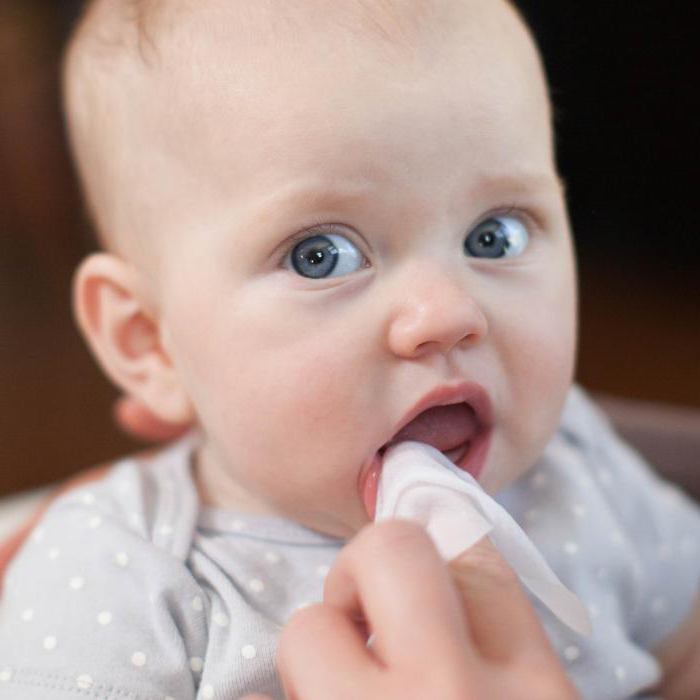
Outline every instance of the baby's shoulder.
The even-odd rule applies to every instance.
[[[167,696],[164,684],[179,688],[180,697],[195,698],[198,675],[191,659],[205,659],[207,648],[207,600],[205,591],[190,566],[189,557],[197,499],[187,468],[189,451],[187,442],[179,442],[149,459],[131,458],[118,461],[104,479],[64,494],[49,508],[8,569],[0,605],[0,651],[8,688],[18,688],[11,697],[71,697],[84,692],[91,697],[150,698]]]
[[[72,490],[59,497],[51,506],[33,533],[34,538],[42,538],[48,533],[63,532],[65,539],[70,532],[84,530],[103,540],[139,540],[141,546],[149,544],[184,561],[187,557],[195,528],[198,512],[198,499],[190,468],[192,437],[188,436],[151,455],[127,457],[116,461],[103,479]]]
[[[684,495],[678,486],[662,478],[656,468],[618,434],[611,420],[581,386],[574,385],[568,394],[557,432],[546,448],[541,465],[556,472],[560,481],[568,483],[571,490],[580,493],[587,491],[596,496],[600,503],[618,514],[621,519],[631,524],[637,531],[641,526],[640,517],[647,520],[655,514],[676,514],[680,510],[688,511],[697,519],[697,505]]]

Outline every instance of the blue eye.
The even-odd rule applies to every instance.
[[[289,255],[294,270],[304,277],[315,279],[326,278],[333,272],[337,273],[333,277],[340,276],[354,272],[363,267],[364,255],[344,236],[333,234],[313,235],[303,240],[293,247]]]
[[[523,253],[529,242],[529,235],[525,224],[516,218],[502,215],[489,218],[478,225],[470,232],[465,242],[465,248],[469,256],[480,258],[497,258],[518,256]]]

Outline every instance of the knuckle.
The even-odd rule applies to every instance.
[[[282,662],[286,661],[294,650],[305,646],[332,628],[328,607],[321,603],[317,603],[298,610],[291,617],[281,631],[278,642],[278,659]]]
[[[538,660],[531,659],[526,663],[520,665],[516,674],[517,685],[524,693],[523,697],[539,700],[575,700],[579,697],[567,676],[554,657],[543,656]]]
[[[429,698],[435,698],[441,700],[472,700],[477,697],[489,697],[489,695],[478,692],[472,679],[466,678],[461,674],[457,676],[453,674],[447,675],[436,672],[431,675],[416,669],[412,675],[409,670],[403,670],[401,676],[395,680],[389,691],[381,697],[394,697],[406,700],[425,700]]]
[[[451,565],[452,570],[462,579],[471,579],[478,576],[479,580],[487,580],[490,584],[509,588],[515,585],[519,585],[518,577],[513,570],[493,546],[483,546],[479,544],[469,549]]]
[[[299,609],[295,611],[283,629],[282,634],[283,638],[285,635],[294,636],[301,634],[305,634],[312,630],[319,630],[329,625],[329,612],[328,607],[322,603],[315,603]]]

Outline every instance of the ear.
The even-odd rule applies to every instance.
[[[80,328],[97,360],[110,379],[127,394],[137,399],[159,418],[169,423],[183,424],[194,422],[194,409],[175,369],[162,343],[159,323],[142,275],[131,266],[115,255],[107,253],[97,253],[86,258],[79,267],[74,277],[73,298],[74,311]]]

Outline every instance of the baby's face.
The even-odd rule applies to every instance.
[[[369,521],[358,485],[379,449],[391,439],[409,409],[437,386],[477,382],[490,398],[491,419],[480,416],[476,436],[487,448],[478,479],[493,493],[532,467],[554,430],[573,371],[575,340],[575,283],[567,215],[553,159],[547,95],[533,46],[509,9],[490,1],[457,4],[421,29],[406,29],[394,47],[367,33],[364,39],[317,12],[268,38],[243,30],[229,37],[230,11],[214,2],[189,18],[186,33],[193,55],[178,71],[177,90],[166,82],[155,88],[159,123],[152,177],[162,185],[152,205],[167,240],[159,261],[157,284],[164,339],[200,419],[206,439],[196,463],[200,485],[211,503],[282,515],[329,534],[348,537]]]

